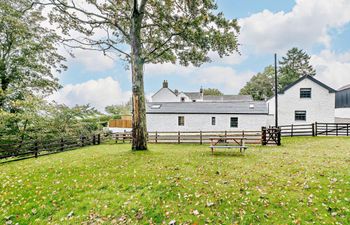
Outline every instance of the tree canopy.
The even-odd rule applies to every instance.
[[[237,35],[240,30],[236,20],[226,19],[223,14],[219,12],[214,0],[166,0],[162,1],[156,0],[131,0],[115,1],[103,0],[99,1],[93,0],[86,0],[81,4],[77,4],[76,0],[46,0],[44,4],[55,6],[51,14],[51,20],[59,26],[68,41],[67,45],[76,48],[90,49],[102,51],[106,54],[112,54],[131,64],[132,78],[132,98],[133,124],[132,135],[133,139],[132,150],[147,150],[146,112],[144,90],[144,65],[148,63],[178,63],[185,66],[191,64],[198,66],[211,60],[207,55],[210,51],[217,52],[220,57],[238,51]],[[81,38],[74,37],[74,33],[83,34]]]
[[[45,18],[42,14],[43,7],[38,6],[31,1],[25,0],[0,0],[0,108],[4,110],[11,110],[9,102],[19,99],[23,99],[30,94],[49,94],[60,87],[58,80],[55,76],[54,73],[66,68],[62,63],[64,61],[64,57],[57,53],[57,44],[61,39],[54,31],[44,27],[43,24]]]
[[[279,88],[282,89],[288,85],[292,83],[301,77],[305,75],[309,75],[312,76],[316,75],[316,72],[312,65],[310,65],[310,61],[311,57],[304,51],[295,47],[294,47],[287,52],[286,56],[282,57],[282,59],[279,63]]]
[[[203,90],[203,94],[205,95],[209,95],[220,96],[224,95],[219,89],[213,88],[207,88]]]
[[[243,95],[250,95],[252,96],[254,100],[265,100],[273,96],[274,94],[273,89],[274,91],[274,67],[272,66],[267,66],[262,73],[259,73],[253,76],[249,82],[240,90],[240,94]]]

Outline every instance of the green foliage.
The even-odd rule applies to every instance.
[[[57,53],[57,44],[60,40],[59,36],[52,30],[43,27],[43,23],[45,19],[42,15],[42,7],[39,7],[31,1],[25,0],[0,0],[0,108],[9,111],[11,110],[9,101],[18,100],[24,100],[25,96],[36,94],[49,94],[60,87],[58,80],[54,75],[55,72],[59,72],[66,67],[60,63],[65,59]]]
[[[113,105],[107,106],[105,107],[105,111],[109,114],[115,117],[121,118],[120,117],[120,116],[125,115],[131,115],[132,107],[131,100],[125,104],[117,105]]]
[[[220,96],[224,95],[219,89],[213,88],[207,88],[203,90],[203,94],[205,95],[209,95]]]
[[[286,87],[288,85],[299,79],[301,77],[305,75],[309,75],[312,76],[316,75],[316,72],[314,68],[310,65],[310,61],[311,57],[304,51],[301,49],[295,48],[291,48],[287,53],[285,57],[282,57],[282,60],[278,63],[280,64],[279,69],[279,88],[282,89]]]
[[[12,139],[14,141],[22,141],[34,139],[56,139],[60,137],[70,137],[84,135],[89,135],[93,133],[102,132],[102,125],[107,123],[110,118],[110,116],[103,115],[89,105],[77,106],[71,108],[64,105],[53,103],[48,103],[42,99],[31,96],[26,96],[26,101],[19,100],[12,102],[11,107],[15,112],[9,112],[0,109],[0,114],[1,118],[0,123],[0,137],[1,141],[7,141]]]
[[[227,55],[237,50],[237,35],[239,31],[237,20],[227,20],[222,13],[218,13],[216,4],[214,0],[194,0],[190,1],[176,0],[167,1],[151,0],[141,0],[139,4],[134,1],[93,1],[87,0],[82,4],[76,4],[72,1],[49,0],[55,7],[51,14],[52,21],[56,22],[68,37],[72,30],[84,34],[86,38],[77,40],[69,37],[69,45],[82,48],[93,48],[108,53],[113,52],[129,63],[137,52],[127,51],[124,45],[134,46],[133,39],[140,38],[137,42],[141,43],[138,53],[144,63],[153,63],[178,62],[183,65],[193,64],[197,66],[210,60],[207,56],[208,51],[217,52],[220,56]],[[96,32],[100,33],[96,36]],[[104,31],[105,35],[101,35]]]
[[[349,224],[350,213],[349,209],[350,193],[349,187],[350,175],[350,165],[347,157],[349,153],[350,145],[348,138],[336,138],[308,137],[283,139],[283,147],[273,147],[251,146],[243,157],[237,150],[219,150],[212,156],[207,145],[168,145],[164,144],[150,145],[150,151],[136,154],[130,151],[130,145],[106,144],[48,156],[0,165],[0,204],[0,224],[74,224],[169,224],[173,219],[178,224],[342,224]]]
[[[250,81],[240,90],[240,94],[243,95],[250,95],[254,98],[253,99],[258,101],[261,100],[265,100],[273,96],[274,96],[274,67],[272,66],[267,66],[262,73],[259,73],[252,77]]]

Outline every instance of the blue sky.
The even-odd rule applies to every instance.
[[[223,11],[227,18],[237,18],[242,29],[239,39],[241,55],[234,54],[221,60],[212,53],[213,62],[199,67],[183,67],[171,64],[153,65],[146,66],[145,73],[145,95],[150,96],[159,89],[163,80],[168,80],[170,88],[188,91],[197,91],[201,86],[219,89],[228,94],[237,94],[240,88],[256,73],[263,70],[267,66],[273,63],[273,55],[276,51],[280,58],[291,47],[303,48],[312,58],[311,62],[317,71],[317,78],[335,88],[345,85],[350,83],[350,0],[282,0],[217,0],[219,11]],[[64,88],[52,96],[54,100],[70,105],[90,103],[97,108],[102,110],[106,105],[123,103],[127,101],[130,95],[130,72],[124,69],[125,63],[105,57],[101,53],[95,52],[77,51],[75,59],[69,58],[67,62],[69,69],[58,76]]]

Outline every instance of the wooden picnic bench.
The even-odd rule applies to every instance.
[[[246,138],[240,137],[241,138],[235,137],[213,137],[209,138],[210,142],[210,147],[213,155],[214,153],[214,149],[217,148],[228,148],[232,149],[235,148],[239,148],[241,153],[246,152],[244,151],[248,148],[247,147],[245,144],[245,142]],[[219,144],[225,144],[223,145],[217,145]]]

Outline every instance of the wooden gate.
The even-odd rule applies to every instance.
[[[262,127],[262,145],[275,145],[280,146],[281,144],[281,128],[277,127],[278,128],[274,127],[265,128],[267,127]]]

